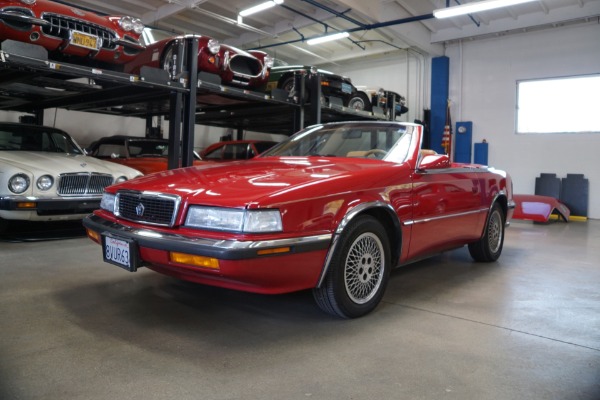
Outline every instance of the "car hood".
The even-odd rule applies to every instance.
[[[84,155],[76,155],[60,153],[39,152],[27,151],[0,151],[0,162],[11,165],[13,168],[25,171],[37,175],[41,172],[55,174],[77,172],[94,172],[115,175],[125,175],[130,179],[141,174],[137,170],[124,166],[108,162]]]
[[[387,179],[397,180],[401,170],[408,166],[375,160],[362,160],[343,158],[338,159],[315,157],[267,157],[244,161],[185,168],[160,172],[112,187],[116,189],[127,189],[180,195],[186,203],[233,207],[271,206],[280,203],[302,201],[309,198],[322,197],[370,188],[375,185],[372,177],[377,176],[379,184],[388,185]]]

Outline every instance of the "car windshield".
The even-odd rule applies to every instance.
[[[69,135],[64,132],[50,128],[45,127],[13,125],[15,126],[0,126],[0,150],[19,151],[58,152],[58,153],[83,154],[80,148]]]
[[[164,142],[152,141],[128,141],[128,148],[130,156],[135,157],[153,156],[162,157],[166,157],[168,154],[168,144]]]
[[[167,31],[160,29],[145,27],[140,37],[143,41],[145,45],[149,45],[165,39],[172,38],[177,35],[172,32]]]
[[[280,144],[262,154],[260,157],[279,156],[310,156],[333,157],[354,157],[379,159],[397,163],[404,162],[407,158],[413,131],[413,126],[409,125],[381,123],[353,123],[347,124],[316,125],[299,132]]]

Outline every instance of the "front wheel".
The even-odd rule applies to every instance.
[[[372,111],[372,105],[366,93],[361,92],[357,92],[356,94],[352,96],[348,102],[348,107],[355,110],[360,111]]]
[[[501,207],[498,203],[495,203],[488,217],[483,235],[477,242],[471,243],[468,246],[470,254],[475,261],[484,262],[489,262],[496,261],[499,257],[502,251],[505,231],[505,217]]]
[[[382,224],[371,216],[360,216],[347,227],[341,235],[339,245],[333,254],[327,275],[321,287],[313,289],[313,294],[316,302],[321,309],[330,314],[344,318],[356,318],[367,314],[377,307],[383,296],[389,279],[391,260],[388,236]]]

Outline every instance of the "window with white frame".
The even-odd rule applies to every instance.
[[[523,80],[517,82],[517,112],[516,131],[521,134],[538,133],[587,133],[591,132],[600,133],[600,74],[566,77],[547,79]]]

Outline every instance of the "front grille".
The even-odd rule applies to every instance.
[[[235,74],[243,75],[249,77],[256,77],[260,75],[262,71],[262,66],[259,60],[255,58],[239,55],[235,55],[230,59],[229,63],[229,67],[231,71]]]
[[[101,48],[108,50],[116,50],[117,44],[115,43],[116,37],[115,33],[108,29],[96,24],[94,24],[84,20],[80,20],[75,18],[62,15],[48,13],[44,13],[41,18],[49,22],[50,25],[42,27],[42,32],[46,35],[60,38],[66,40],[70,39],[70,32],[75,30],[87,33],[101,38]]]
[[[87,173],[72,173],[70,174],[62,174],[59,176],[58,189],[58,194],[62,196],[101,195],[105,187],[110,186],[113,182],[113,177],[107,174]]]
[[[121,191],[117,193],[117,215],[122,218],[137,222],[165,226],[173,226],[177,212],[180,200],[178,196],[153,193],[148,193],[128,191]]]

